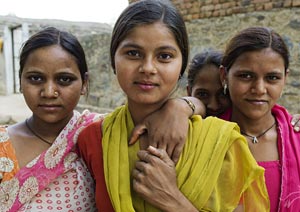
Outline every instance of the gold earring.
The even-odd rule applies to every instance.
[[[141,65],[138,70],[140,72],[144,71],[143,70],[143,69],[142,65]]]

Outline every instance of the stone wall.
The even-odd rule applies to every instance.
[[[282,97],[279,102],[280,103],[287,107],[287,109],[293,113],[300,113],[300,68],[299,70],[300,62],[300,21],[300,8],[290,8],[286,9],[282,9],[274,11],[274,10],[266,12],[255,12],[247,14],[237,14],[225,17],[219,18],[200,19],[191,21],[187,23],[188,32],[190,37],[191,55],[192,56],[196,53],[201,51],[206,48],[214,48],[222,50],[226,45],[227,42],[237,31],[250,26],[266,26],[275,30],[281,34],[285,41],[291,53],[290,60],[290,72],[286,86]]]
[[[181,12],[185,20],[188,21],[205,18],[230,16],[236,14],[247,13],[251,13],[257,11],[264,11],[264,12],[272,10],[296,7],[300,7],[300,0],[171,0]]]

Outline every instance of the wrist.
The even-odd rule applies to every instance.
[[[176,196],[176,203],[175,203],[172,205],[171,206],[169,205],[167,210],[163,210],[166,212],[184,211],[185,212],[199,212],[197,208],[182,194],[178,189],[178,193],[174,196]]]
[[[184,98],[185,97],[180,97],[179,99],[184,101],[185,103],[186,101],[186,104],[191,112],[191,115],[188,117],[190,117],[195,114],[195,106],[193,102],[188,99]]]

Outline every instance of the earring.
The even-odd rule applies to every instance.
[[[56,97],[60,96],[59,95],[59,94],[56,90],[54,93],[55,98]]]
[[[227,93],[227,84],[225,83],[223,88],[223,92],[225,96]]]

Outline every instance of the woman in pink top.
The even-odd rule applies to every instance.
[[[265,168],[265,178],[271,204],[271,211],[300,211],[300,134],[295,132],[291,124],[292,116],[288,113],[286,109],[276,104],[281,95],[285,85],[289,71],[289,52],[283,40],[279,34],[268,28],[260,27],[251,27],[241,31],[231,39],[227,47],[222,61],[221,72],[221,80],[224,88],[224,92],[229,92],[232,102],[232,109],[226,112],[222,118],[238,123],[242,134],[247,138],[251,152],[260,165]]]

